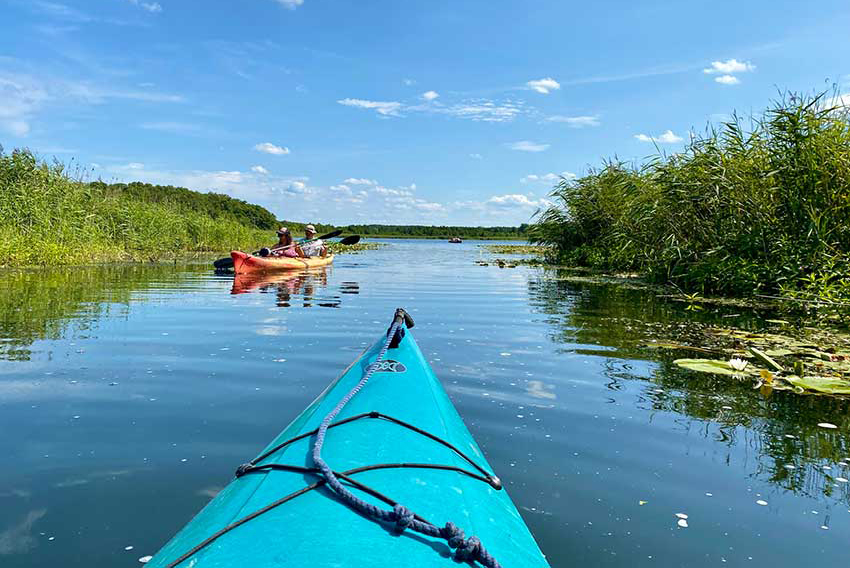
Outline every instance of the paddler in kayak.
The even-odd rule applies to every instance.
[[[309,257],[326,257],[328,251],[322,240],[318,239],[310,242],[305,242],[300,246],[304,256]],[[314,225],[309,224],[305,226],[305,240],[315,239],[317,233]]]
[[[293,245],[293,239],[290,231],[287,227],[282,227],[277,230],[277,233],[279,239],[278,243],[269,251],[269,256],[285,257],[295,258],[308,256],[303,251],[299,245]]]

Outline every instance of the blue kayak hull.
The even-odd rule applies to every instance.
[[[391,526],[366,518],[341,502],[326,486],[300,495],[227,532],[180,563],[180,567],[218,568],[253,567],[325,567],[354,568],[380,566],[428,567],[456,565],[445,541],[408,531],[397,535]],[[396,501],[439,527],[451,520],[469,536],[475,535],[504,568],[549,566],[506,491],[456,471],[415,468],[393,468],[361,472],[351,477]],[[335,420],[376,411],[411,424],[449,442],[490,473],[489,465],[408,330],[398,347],[388,350],[385,363]],[[411,430],[385,420],[364,418],[328,430],[322,455],[334,471],[343,471],[378,463],[447,464],[470,470],[470,465],[450,448]],[[272,470],[241,475],[226,487],[152,558],[147,567],[164,568],[222,528],[320,479],[316,474]],[[333,407],[360,380],[367,366],[377,358],[383,337],[356,360],[267,447],[267,451],[292,438],[316,429]],[[261,463],[278,463],[312,468],[311,451],[313,435],[273,452]],[[392,508],[376,498],[354,489],[356,495],[385,509]]]

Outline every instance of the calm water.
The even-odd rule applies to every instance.
[[[684,325],[691,317],[758,328],[758,319],[724,312],[695,315],[645,292],[565,282],[550,270],[474,266],[481,253],[475,242],[456,245],[431,241],[393,241],[381,250],[341,257],[329,270],[257,282],[215,275],[204,266],[111,267],[0,273],[0,567],[139,567],[138,558],[153,553],[230,479],[235,467],[253,456],[372,340],[385,329],[394,307],[405,306],[417,319],[416,338],[554,566],[790,566],[845,563],[849,531],[847,403],[833,399],[778,393],[767,396],[742,383],[681,372],[666,358],[637,346],[663,324]],[[678,528],[676,513],[688,514],[688,528]],[[817,427],[819,421],[837,424],[836,431]]]

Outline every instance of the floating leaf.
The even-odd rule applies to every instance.
[[[844,380],[836,377],[814,376],[801,377],[793,376],[789,376],[784,378],[793,385],[808,390],[831,394],[850,394],[850,381]]]
[[[754,347],[749,347],[749,349],[753,355],[775,371],[781,372],[785,369],[775,361],[769,356],[765,353]]]
[[[777,319],[766,319],[765,321],[769,323],[771,323],[783,325],[788,325],[789,323],[788,321]]]
[[[685,369],[701,372],[728,375],[735,375],[738,373],[730,366],[728,361],[704,359],[676,359],[673,363]]]
[[[795,354],[796,352],[792,350],[784,348],[776,348],[774,349],[765,350],[765,354],[771,357],[781,357]]]

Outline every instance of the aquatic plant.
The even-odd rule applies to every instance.
[[[62,163],[48,164],[26,150],[17,150],[5,155],[0,148],[0,266],[45,265],[91,263],[112,260],[152,260],[173,257],[186,251],[225,251],[238,247],[253,249],[271,240],[274,236],[249,223],[243,223],[233,216],[224,214],[214,217],[209,210],[196,210],[186,204],[167,199],[153,200],[147,195],[156,188],[138,183],[138,195],[113,186],[86,183],[79,171],[70,176]],[[254,211],[246,205],[245,211]]]
[[[737,116],[692,138],[681,154],[657,155],[639,166],[612,159],[577,180],[561,180],[550,195],[554,204],[538,214],[528,233],[531,241],[547,246],[551,262],[612,270],[638,270],[654,282],[673,283],[692,293],[746,296],[771,294],[809,307],[850,306],[850,283],[845,277],[850,269],[850,132],[847,108],[833,106],[823,92],[817,95],[786,94],[761,115],[746,122]]]

